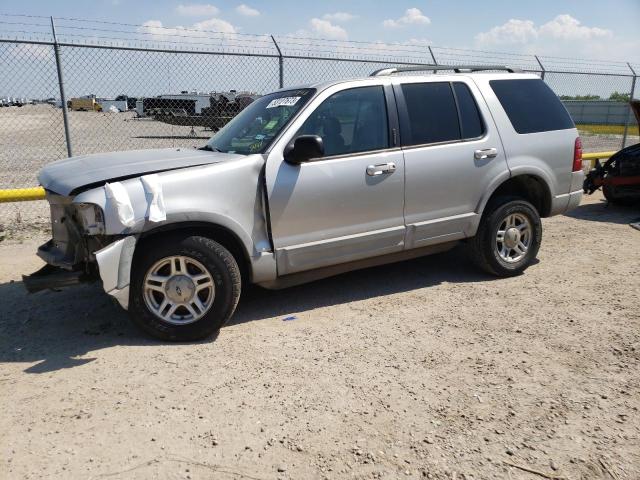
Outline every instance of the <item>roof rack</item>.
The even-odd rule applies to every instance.
[[[456,73],[494,70],[505,71],[512,73],[519,73],[523,71],[518,68],[500,65],[455,65],[451,66],[437,65],[420,65],[418,66],[395,67],[380,69],[372,72],[370,76],[388,76],[396,73],[420,71],[432,71],[434,72],[442,70],[452,70]]]

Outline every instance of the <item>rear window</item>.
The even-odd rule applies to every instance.
[[[436,143],[476,139],[484,134],[484,124],[475,100],[467,85],[461,82],[435,82],[431,83],[414,83],[401,85],[403,95],[405,100],[407,117],[401,116],[401,130],[403,141],[403,146],[412,146]]]
[[[405,145],[417,145],[457,140],[461,138],[457,109],[452,90],[449,82],[436,82],[432,83],[419,83],[405,84],[401,86],[407,107],[409,125],[403,125],[403,137],[406,138]],[[409,139],[405,133],[409,133]]]
[[[493,80],[489,82],[517,133],[524,134],[574,128],[574,124],[570,116],[556,95],[541,79],[514,79],[512,80]]]

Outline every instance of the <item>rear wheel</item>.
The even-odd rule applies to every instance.
[[[469,241],[469,246],[471,257],[475,264],[488,273],[502,277],[513,276],[519,274],[527,268],[535,258],[540,246],[542,235],[542,227],[539,215],[534,207],[527,201],[511,197],[501,197],[490,203],[486,208],[480,223],[476,236]]]
[[[148,333],[163,340],[176,341],[189,341],[207,337],[218,331],[232,315],[239,299],[241,286],[240,273],[237,263],[229,251],[213,240],[199,236],[172,235],[144,246],[144,250],[134,266],[130,290],[130,313],[134,322]]]

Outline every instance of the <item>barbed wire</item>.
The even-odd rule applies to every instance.
[[[227,32],[202,28],[141,24],[74,17],[56,17],[58,34],[61,38],[72,37],[93,42],[103,40],[122,42],[139,42],[147,44],[213,47],[228,49],[240,48],[245,49],[272,50],[274,46],[271,35],[241,32]],[[480,62],[491,58],[534,66],[533,70],[537,70],[538,65],[534,54],[453,47],[442,47],[434,45],[415,45],[408,42],[398,43],[388,43],[373,41],[332,39],[289,34],[274,36],[280,48],[285,51],[285,55],[300,54],[332,56],[341,55],[365,56],[373,61],[376,57],[387,61],[387,57],[399,54],[407,61],[418,60],[422,62],[430,59],[429,47],[443,57],[442,62],[447,62],[449,57],[476,59]],[[553,68],[550,64],[561,62],[564,68],[587,69],[592,72],[598,69],[626,76],[632,76],[626,61],[576,58],[547,55],[537,55],[544,65]],[[0,20],[1,25],[40,28],[48,28],[50,24],[34,22]],[[2,29],[0,39],[8,34],[31,35],[47,35],[51,32],[20,29]],[[12,13],[0,13],[0,18],[5,17],[12,19],[49,19],[50,16]],[[98,32],[131,36],[127,37],[108,35],[83,35],[66,31]],[[131,29],[111,29],[92,26],[91,24],[124,27]],[[207,42],[207,39],[219,41],[217,43]],[[141,38],[145,36],[155,37],[151,39]],[[162,37],[172,37],[169,40]],[[478,59],[479,54],[484,58]]]
[[[0,21],[0,24],[18,25],[27,26],[39,26],[46,27],[50,28],[50,24],[38,24],[34,23],[16,22]]]

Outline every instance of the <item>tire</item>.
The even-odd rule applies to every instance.
[[[130,290],[129,311],[133,322],[150,335],[165,341],[192,341],[209,337],[218,331],[234,313],[241,293],[241,275],[237,262],[229,251],[217,242],[205,237],[174,234],[162,237],[144,245],[142,252],[133,264]]]
[[[468,243],[471,259],[479,268],[490,274],[500,277],[508,277],[518,275],[528,267],[536,257],[541,243],[542,235],[542,224],[537,210],[528,202],[516,197],[500,197],[489,203],[485,209],[476,235]],[[501,244],[498,240],[499,231],[505,232]],[[511,227],[506,222],[510,219],[514,219],[514,223]],[[517,250],[510,248],[514,242],[521,242],[516,245]],[[520,243],[526,245],[526,249],[521,248]],[[528,221],[528,226],[523,226]]]
[[[606,200],[610,203],[619,206],[633,206],[640,201],[640,193],[637,198],[629,197],[618,197],[618,190],[614,187],[605,184],[602,188],[603,194]]]

